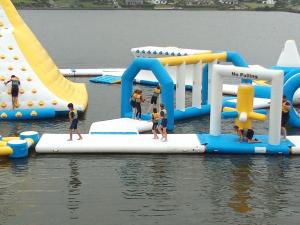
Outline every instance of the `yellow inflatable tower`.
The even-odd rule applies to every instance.
[[[67,110],[67,103],[72,102],[77,110],[83,111],[87,108],[88,96],[85,85],[80,83],[74,83],[64,78],[49,55],[22,19],[13,5],[10,0],[0,0],[0,110],[8,110],[12,109],[10,85],[5,86],[4,82],[10,79],[11,75],[15,75],[19,78],[21,83],[19,91],[19,109],[53,108],[57,111],[63,111]]]

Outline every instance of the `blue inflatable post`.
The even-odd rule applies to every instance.
[[[168,122],[167,129],[172,130],[174,126],[174,84],[172,79],[167,72],[158,59],[152,58],[136,58],[128,67],[124,73],[122,77],[121,86],[121,117],[129,117],[132,113],[132,109],[130,105],[130,98],[132,94],[133,88],[133,82],[135,77],[136,77],[140,70],[147,70],[152,72],[160,84],[162,92],[162,103],[164,104],[168,114]]]

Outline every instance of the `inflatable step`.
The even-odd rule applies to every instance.
[[[97,83],[112,84],[120,83],[121,81],[121,77],[117,76],[107,75],[102,75],[104,76],[100,76],[90,79],[90,82]]]

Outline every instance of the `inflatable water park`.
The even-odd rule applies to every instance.
[[[295,41],[287,40],[275,67],[268,68],[258,65],[248,65],[246,61],[238,52],[228,51],[218,51],[149,46],[131,49],[134,57],[126,69],[89,70],[71,69],[59,70],[52,59],[20,16],[10,0],[0,0],[0,47],[1,51],[0,104],[0,122],[11,120],[52,118],[60,114],[67,116],[69,102],[74,104],[74,110],[84,113],[87,109],[88,94],[84,84],[71,82],[63,75],[100,75],[92,78],[91,82],[120,85],[121,92],[120,107],[120,118],[103,121],[97,121],[92,124],[88,133],[82,135],[82,140],[68,141],[69,134],[47,133],[39,134],[34,131],[24,131],[17,137],[0,137],[0,155],[15,158],[28,157],[28,152],[31,147],[39,154],[78,153],[105,153],[128,154],[133,153],[150,154],[155,153],[196,154],[205,153],[228,154],[260,154],[283,155],[300,154],[300,136],[287,136],[284,140],[281,136],[281,127],[282,99],[284,94],[291,105],[288,122],[290,126],[300,128],[300,118],[294,106],[299,103],[300,95],[297,90],[300,86],[300,58]],[[188,119],[210,115],[209,133],[185,134],[168,134],[168,141],[153,139],[151,113],[142,113],[141,120],[133,119],[133,111],[130,101],[136,84],[155,86],[159,84],[161,89],[160,102],[164,104],[165,109],[164,114],[167,118],[166,126],[169,131],[173,130],[178,120],[188,123]],[[234,133],[223,133],[221,128],[222,120],[232,120],[232,124],[243,130],[251,130],[253,121],[268,121],[268,132],[264,135],[255,135],[257,142],[240,141],[240,137]],[[187,104],[186,91],[191,92],[191,105]],[[13,85],[17,85],[19,94],[16,102]]]

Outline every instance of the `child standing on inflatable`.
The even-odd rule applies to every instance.
[[[286,139],[287,131],[286,126],[289,119],[289,114],[291,106],[290,102],[288,101],[287,100],[285,94],[282,99],[282,109],[281,126],[281,130],[284,140]]]
[[[165,108],[164,104],[161,103],[160,106],[160,111],[161,109],[160,113],[161,123],[159,127],[159,131],[162,135],[162,136],[161,140],[165,142],[167,141],[167,122],[168,124],[167,117],[167,112]]]
[[[143,103],[145,101],[142,95],[142,90],[137,90],[136,94],[134,94],[135,98],[136,113],[136,117],[137,119],[141,119],[142,110],[141,107],[141,103]]]
[[[154,135],[153,139],[157,139],[159,138],[157,134],[157,129],[160,118],[160,114],[158,113],[157,108],[153,108],[152,119],[153,126],[152,127],[152,132]]]
[[[156,88],[154,88],[150,103],[152,104],[150,106],[148,110],[149,113],[151,109],[155,107],[156,109],[157,107],[157,103],[159,96],[161,93],[161,89],[159,85],[157,85]]]
[[[78,114],[77,110],[75,110],[73,105],[74,104],[70,103],[68,105],[69,112],[70,126],[69,131],[70,135],[70,139],[68,139],[68,141],[72,141],[72,135],[74,130],[78,135],[79,136],[78,140],[81,140],[82,138],[82,137],[77,126],[78,126]]]
[[[135,119],[136,117],[136,95],[138,90],[136,88],[131,96],[130,103],[130,104],[132,108],[132,118]]]
[[[6,82],[3,83],[6,85],[11,82],[12,83],[11,86],[12,104],[12,108],[14,109],[18,107],[18,101],[19,87],[21,83],[20,82],[19,78],[14,75],[12,75],[10,80],[9,80]]]

